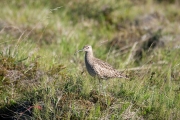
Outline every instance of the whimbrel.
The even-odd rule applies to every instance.
[[[93,54],[92,47],[89,45],[87,45],[83,47],[83,49],[78,51],[78,52],[81,51],[85,51],[85,60],[86,68],[88,72],[91,76],[96,77],[97,75],[97,77],[102,79],[115,78],[127,78],[127,77],[122,75],[122,73],[112,67],[112,66],[105,62],[93,56]]]

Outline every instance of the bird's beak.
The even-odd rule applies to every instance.
[[[75,55],[79,52],[83,51],[83,49],[77,51],[73,54]]]

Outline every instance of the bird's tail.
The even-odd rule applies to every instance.
[[[121,73],[119,73],[118,77],[121,78],[129,79],[128,75]]]

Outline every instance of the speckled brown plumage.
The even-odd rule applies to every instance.
[[[127,77],[122,75],[122,73],[112,67],[112,66],[105,62],[99,59],[94,57],[93,54],[92,47],[88,45],[87,45],[82,48],[84,49],[80,51],[85,51],[85,62],[87,70],[90,75],[94,77],[97,76],[99,78],[105,79],[112,78],[127,78]]]

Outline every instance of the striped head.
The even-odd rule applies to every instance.
[[[87,45],[83,47],[83,51],[88,52],[92,52],[92,47],[89,45]]]
[[[78,52],[85,51],[86,53],[89,52],[87,53],[92,53],[92,47],[90,45],[86,45],[82,48],[84,49],[79,50],[76,52],[74,53],[77,54]]]

